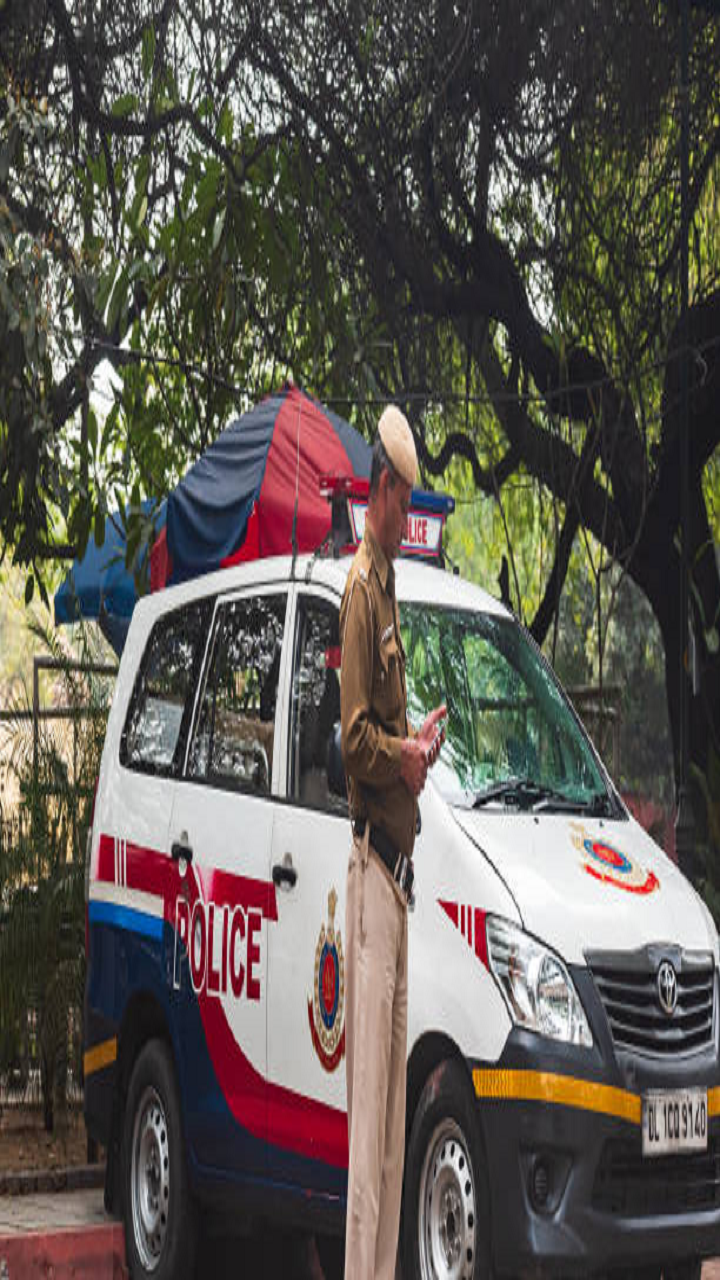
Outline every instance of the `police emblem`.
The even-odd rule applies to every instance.
[[[308,999],[308,1017],[311,1036],[315,1051],[324,1069],[330,1073],[337,1068],[345,1053],[344,1002],[344,961],[340,931],[335,932],[334,923],[338,895],[332,887],[328,895],[328,922],[321,927],[315,954],[314,979],[312,999]]]
[[[582,866],[585,871],[594,878],[629,892],[642,895],[648,895],[660,887],[659,881],[652,871],[647,872],[626,854],[618,850],[603,840],[593,840],[587,833],[583,825],[579,823],[571,823],[571,840],[583,857]]]

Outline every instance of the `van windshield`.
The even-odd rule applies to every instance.
[[[429,709],[445,701],[448,707],[447,736],[432,778],[448,802],[468,806],[499,803],[525,809],[617,811],[589,742],[551,670],[517,622],[505,616],[407,603],[400,605],[402,635],[407,659],[408,717],[418,727]]]

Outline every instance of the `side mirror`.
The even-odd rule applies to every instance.
[[[331,793],[343,799],[347,799],[346,779],[341,744],[341,725],[338,720],[333,726],[328,740],[327,767],[328,786]]]

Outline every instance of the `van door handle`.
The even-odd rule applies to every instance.
[[[174,842],[171,847],[171,855],[173,860],[177,862],[182,858],[188,863],[192,862],[193,858],[193,850],[187,843],[179,842]]]
[[[287,853],[282,863],[277,863],[273,865],[272,872],[273,883],[279,887],[283,886],[291,889],[296,884],[297,878],[297,870],[293,867],[291,856]]]

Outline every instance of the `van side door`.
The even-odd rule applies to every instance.
[[[339,599],[330,592],[297,586],[290,628],[292,664],[282,760],[285,803],[277,808],[272,837],[271,873],[277,881],[277,921],[269,938],[268,963],[268,1116],[270,1177],[337,1197],[345,1194],[347,1165],[344,991],[344,921],[346,876],[350,842],[347,802],[329,791],[327,770],[328,747],[331,731],[340,718],[340,655],[338,631]]]
[[[169,831],[176,790],[185,759],[196,690],[212,615],[212,601],[201,599],[164,612],[145,630],[139,624],[131,630],[122,668],[133,681],[126,707],[116,721],[114,708],[106,740],[97,803],[88,895],[89,952],[86,991],[85,1042],[88,1046],[116,1040],[133,995],[150,992],[167,1014],[167,954],[173,949],[167,907],[177,890],[176,869],[170,860]],[[97,1087],[99,1123],[109,1124],[110,1114],[102,1071],[86,1073],[87,1099]]]
[[[175,903],[175,950],[171,978],[173,1001],[182,1026],[180,1066],[191,1150],[199,1166],[243,1179],[264,1176],[266,1165],[267,1101],[266,1078],[267,946],[277,918],[275,887],[267,874],[277,793],[277,711],[287,603],[287,589],[271,584],[218,602],[183,778],[178,784],[171,825],[171,849],[180,869],[183,884]]]

